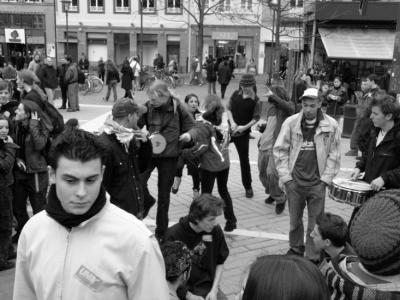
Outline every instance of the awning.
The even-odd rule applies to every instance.
[[[348,59],[373,60],[393,60],[393,55],[395,36],[395,31],[386,29],[364,29],[342,28],[319,28],[319,32],[326,51],[329,58]]]

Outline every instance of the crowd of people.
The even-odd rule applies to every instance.
[[[400,160],[399,103],[394,97],[379,88],[373,73],[363,80],[363,92],[359,104],[363,109],[354,131],[357,148],[362,153],[351,176],[353,181],[363,177],[373,191],[370,199],[355,209],[348,225],[341,217],[325,212],[326,190],[341,168],[340,128],[336,118],[347,99],[340,78],[335,78],[332,88],[296,83],[294,101],[282,86],[274,85],[261,92],[251,71],[241,76],[238,86],[225,105],[215,91],[215,83],[223,73],[230,79],[229,58],[217,63],[210,57],[206,67],[210,93],[203,100],[191,93],[182,101],[170,90],[165,82],[157,80],[149,87],[146,104],[138,105],[128,87],[124,98],[118,99],[114,89],[120,75],[112,61],[103,63],[109,87],[106,101],[114,90],[114,104],[99,136],[80,129],[76,120],[70,120],[57,132],[54,113],[49,108],[54,91],[51,81],[58,76],[49,57],[43,64],[35,59],[31,69],[18,71],[15,84],[20,93],[18,100],[12,97],[12,81],[0,80],[0,271],[12,268],[17,257],[13,299],[53,299],[59,297],[70,299],[171,299],[206,300],[227,299],[219,287],[226,261],[230,252],[223,232],[233,232],[240,221],[236,218],[228,181],[230,167],[229,146],[231,141],[238,152],[244,196],[250,198],[254,196],[249,159],[249,143],[251,128],[255,126],[262,132],[258,145],[259,178],[267,196],[265,204],[274,204],[278,216],[289,205],[289,248],[286,255],[269,255],[258,258],[245,274],[240,298],[245,300],[278,299],[288,300],[351,299],[393,299],[400,299],[400,227]],[[178,193],[185,164],[193,180],[193,198],[188,213],[169,228],[170,193]],[[85,56],[76,64],[67,56],[63,81],[71,111],[79,110],[79,101],[72,96],[78,89],[78,70],[86,70],[88,64]],[[142,221],[157,202],[155,235],[151,234]],[[123,67],[132,84],[138,60],[124,61]],[[157,167],[157,200],[149,191],[148,180]],[[307,230],[303,229],[303,212],[308,207]],[[223,213],[226,222],[223,228],[215,221]],[[28,198],[34,215],[30,220],[27,211]],[[212,194],[215,180],[220,198]],[[12,237],[14,216],[18,224]],[[228,120],[226,125],[222,117],[225,112]]]

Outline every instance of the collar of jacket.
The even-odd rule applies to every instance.
[[[332,123],[328,118],[330,117],[325,114],[323,114],[321,110],[319,110],[317,116],[317,120],[318,124],[317,126],[315,135],[317,135],[321,133],[322,132],[334,132],[334,128]],[[301,135],[302,133],[301,126],[303,119],[303,109],[299,114],[296,124],[294,129],[296,133]]]

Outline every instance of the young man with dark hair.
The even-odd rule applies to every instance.
[[[165,271],[162,256],[156,240],[141,221],[110,203],[106,198],[106,193],[101,184],[103,178],[105,149],[99,137],[79,129],[64,131],[53,143],[49,154],[50,158],[49,174],[51,183],[46,210],[32,217],[22,231],[18,245],[16,269],[13,299],[40,299],[47,300],[60,298],[65,299],[120,299],[139,300],[168,299],[168,289],[165,279]],[[153,288],[156,281],[158,288]]]
[[[181,218],[179,222],[167,230],[165,241],[183,241],[191,250],[196,252],[200,257],[197,261],[193,262],[192,269],[190,273],[190,277],[185,288],[178,290],[179,299],[205,299],[216,300],[218,294],[218,299],[225,299],[223,294],[219,290],[219,283],[221,279],[223,270],[223,265],[229,254],[229,250],[221,227],[216,222],[217,216],[221,215],[223,210],[223,203],[221,199],[215,197],[210,194],[202,194],[191,203],[188,216]]]
[[[330,258],[334,258],[341,254],[354,254],[353,250],[349,244],[347,244],[348,234],[348,228],[346,223],[340,216],[329,213],[325,213],[317,217],[315,226],[313,230],[310,235],[314,242],[314,244],[317,250],[321,251],[321,257],[324,257],[324,254],[327,254]]]

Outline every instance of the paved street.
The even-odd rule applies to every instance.
[[[280,216],[275,215],[274,206],[264,204],[266,195],[258,178],[257,159],[258,152],[257,147],[258,133],[254,133],[256,139],[251,140],[250,151],[250,156],[253,180],[254,198],[250,199],[245,198],[240,176],[240,169],[236,150],[232,144],[230,149],[231,157],[231,166],[228,186],[233,200],[235,213],[238,219],[238,229],[226,236],[230,249],[230,255],[225,265],[221,287],[222,291],[228,296],[230,300],[235,298],[235,294],[240,291],[243,272],[256,257],[265,254],[283,253],[287,251],[288,247],[287,239],[289,227],[289,220],[287,208]],[[100,127],[101,124],[94,124],[92,120],[110,111],[112,103],[103,101],[106,88],[100,94],[81,97],[81,112],[67,113],[63,111],[66,120],[71,117],[78,118],[83,126]],[[186,215],[192,199],[191,177],[184,176],[177,195],[171,195],[170,222],[177,222],[181,216]],[[0,272],[0,300],[11,300],[14,271]],[[341,215],[348,221],[353,207],[332,201],[327,196],[326,203],[326,211]],[[208,91],[206,86],[185,86],[175,90],[179,95],[184,96],[189,93],[197,93],[202,100]],[[355,162],[354,158],[342,156],[340,177],[348,177]],[[150,212],[150,217],[144,221],[154,230],[155,206]],[[151,193],[156,197],[156,174],[153,174],[149,185]],[[238,85],[238,79],[236,79],[228,86],[227,95],[231,94]],[[342,154],[349,150],[349,139],[342,139]],[[146,100],[144,92],[137,92],[136,99],[141,103]],[[263,94],[262,80],[258,77],[259,87],[258,85],[259,94]],[[225,224],[222,216],[219,220],[221,225]],[[119,94],[123,94],[122,90],[118,90]]]

